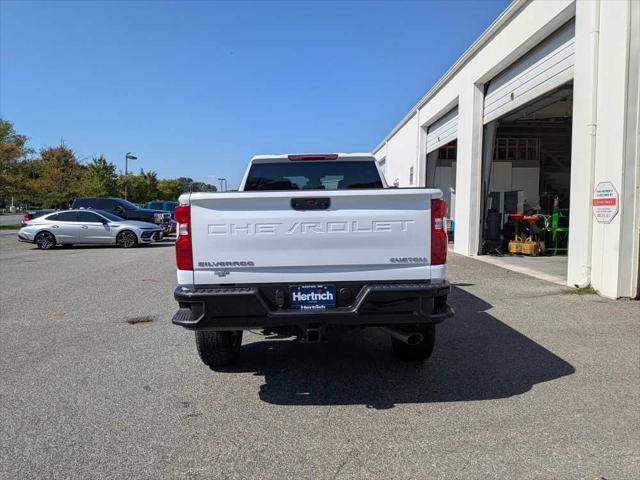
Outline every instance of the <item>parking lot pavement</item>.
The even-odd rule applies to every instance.
[[[15,235],[0,235],[1,325],[0,478],[314,478],[444,478],[619,479],[636,478],[639,470],[640,303],[567,293],[564,288],[457,255],[451,258],[452,299],[457,316],[439,327],[435,354],[425,366],[400,363],[392,357],[388,339],[379,331],[354,332],[326,345],[301,345],[288,340],[267,341],[255,334],[246,335],[242,362],[231,370],[214,372],[199,363],[192,334],[169,323],[176,306],[171,296],[175,281],[171,243],[128,250],[112,248],[73,248],[42,252],[15,241]]]

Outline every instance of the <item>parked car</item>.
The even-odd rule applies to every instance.
[[[145,208],[150,209],[165,211],[169,212],[173,218],[174,210],[180,203],[173,201],[153,200],[155,201],[150,201],[145,204]]]
[[[395,355],[404,360],[423,361],[430,357],[435,343],[436,324],[453,315],[447,301],[450,288],[447,278],[447,235],[442,221],[446,214],[446,203],[440,190],[422,188],[388,189],[374,157],[368,154],[316,154],[253,157],[238,193],[188,193],[181,196],[175,215],[179,224],[176,248],[178,285],[173,294],[180,307],[171,321],[195,332],[197,349],[202,361],[211,368],[232,363],[240,353],[243,330],[262,329],[265,334],[297,334],[304,342],[319,342],[348,328],[379,327],[389,335]]]
[[[171,229],[171,214],[165,211],[153,209],[148,209],[142,208],[129,201],[118,198],[101,198],[86,197],[82,198],[76,198],[71,205],[71,209],[87,209],[100,210],[110,212],[126,220],[137,220],[156,224],[161,226],[164,233],[168,234]]]
[[[56,211],[55,209],[41,209],[39,210],[28,210],[24,212],[21,220],[21,224],[24,225],[29,221],[47,214],[52,213]]]
[[[48,214],[26,222],[25,226],[21,228],[18,234],[18,240],[24,242],[35,243],[39,249],[47,250],[53,248],[57,245],[90,244],[114,244],[127,249],[142,244],[151,243],[162,239],[163,231],[161,227],[151,223],[124,219],[109,212],[97,210],[65,210]]]
[[[176,220],[172,218],[169,223],[169,227],[166,231],[165,229],[165,235],[173,235],[177,233],[177,222]]]
[[[166,234],[176,234],[177,223],[174,218],[174,213],[175,209],[179,204],[178,202],[172,201],[155,200],[146,203],[143,207],[150,209],[155,209],[169,212],[171,215],[170,226],[169,230],[164,233]]]

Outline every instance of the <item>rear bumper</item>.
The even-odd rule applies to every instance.
[[[447,303],[447,299],[450,289],[448,282],[433,284],[426,282],[412,283],[379,283],[362,285],[354,299],[349,305],[323,310],[304,311],[286,308],[279,308],[263,292],[263,288],[257,286],[194,288],[179,286],[173,294],[180,307],[172,319],[173,323],[192,330],[205,329],[217,330],[246,329],[287,326],[295,325],[304,328],[312,324],[327,326],[339,325],[344,326],[363,326],[426,323],[438,323],[453,315],[453,311]]]

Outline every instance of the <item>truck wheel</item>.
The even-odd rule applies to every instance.
[[[238,331],[195,331],[197,351],[202,361],[211,368],[224,366],[232,364],[239,358],[242,340],[242,330]]]
[[[431,324],[421,324],[417,330],[423,335],[423,339],[420,343],[413,345],[409,345],[395,338],[391,337],[393,351],[397,358],[406,361],[414,362],[425,361],[430,357],[433,351],[435,342],[435,325]]]

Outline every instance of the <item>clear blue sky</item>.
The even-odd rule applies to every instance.
[[[370,151],[508,4],[507,0],[428,2],[282,2],[130,1],[45,2],[0,0],[0,115],[14,122],[16,129],[30,137],[33,148],[59,144],[61,137],[83,160],[102,153],[124,170],[123,154],[130,150],[140,158],[133,166],[157,171],[161,177],[188,176],[211,183],[215,177],[228,177],[230,187],[237,184],[251,154],[320,151]]]

